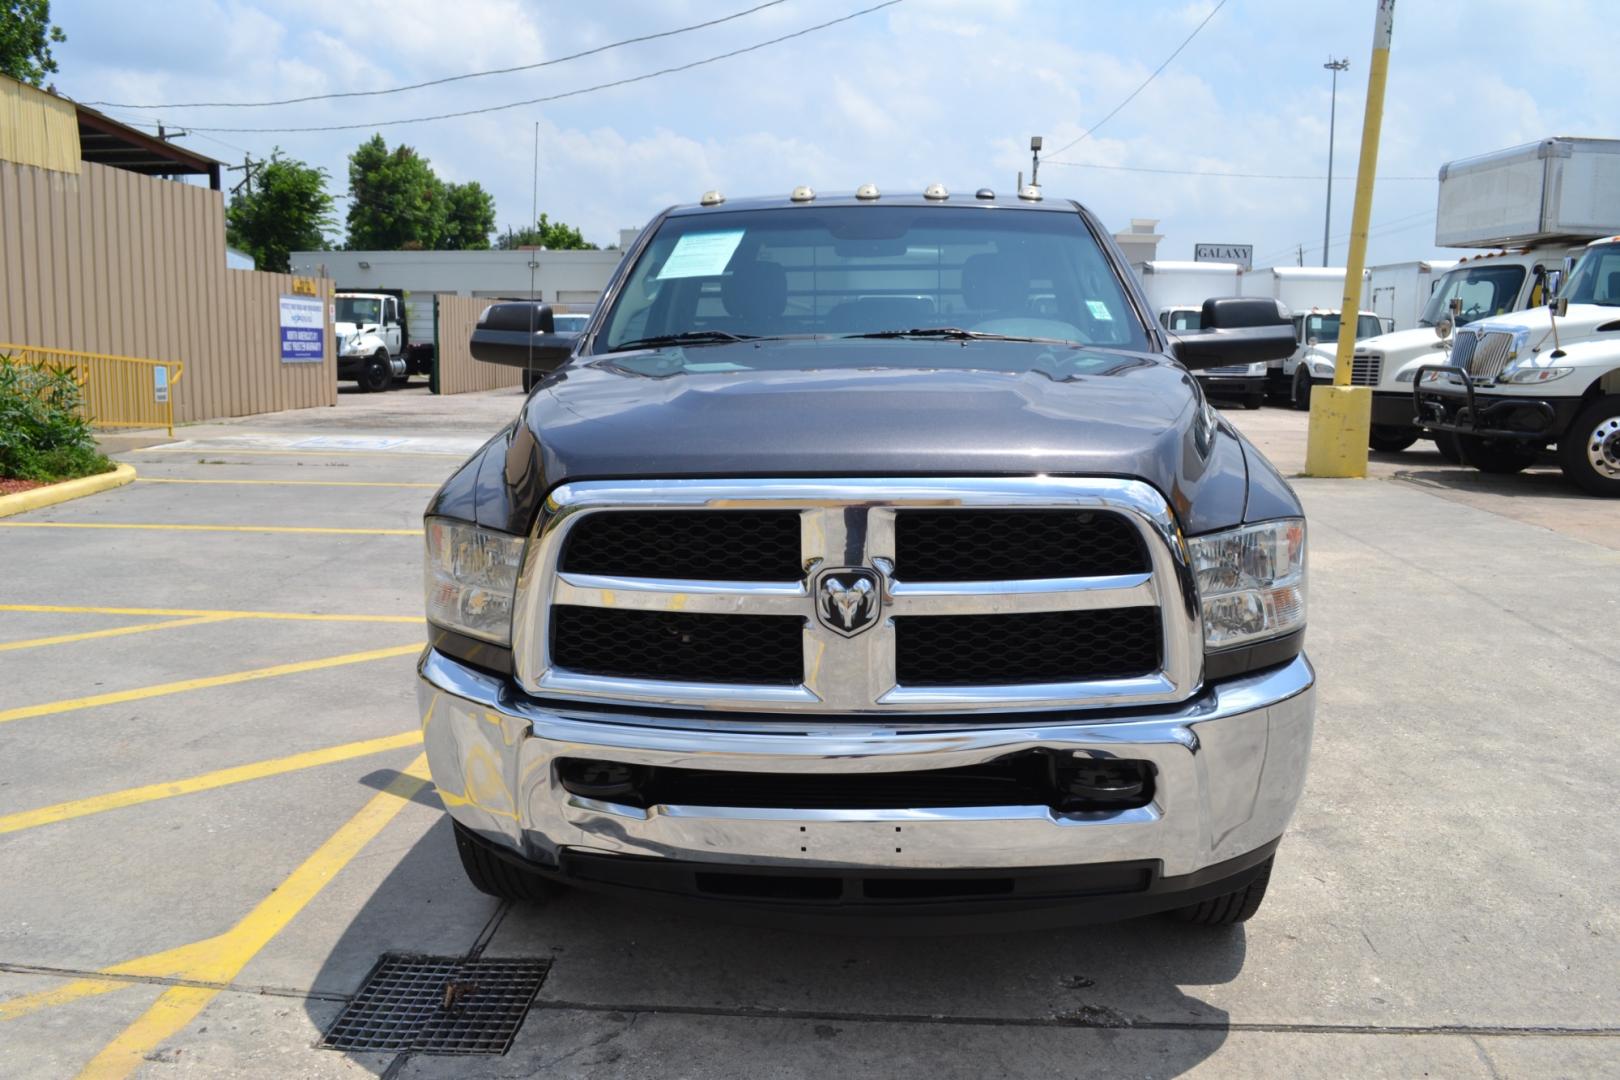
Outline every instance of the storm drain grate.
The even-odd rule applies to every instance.
[[[478,959],[386,954],[321,1040],[320,1048],[348,1051],[405,1052],[433,1054],[505,1054],[549,970],[548,960]]]

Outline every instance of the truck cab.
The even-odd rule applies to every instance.
[[[1192,370],[1269,361],[1293,349],[1287,313],[1271,298],[1209,298],[1196,331],[1167,332],[1102,224],[1087,209],[1028,187],[1013,197],[934,186],[920,193],[784,194],[736,201],[714,193],[656,216],[627,252],[583,334],[561,331],[546,305],[493,303],[471,338],[475,359],[543,371],[517,417],[443,484],[426,511],[428,641],[416,674],[425,750],[469,880],[496,897],[540,901],[560,887],[638,892],[662,905],[741,907],[799,921],[874,921],[928,932],[1004,918],[1024,927],[1170,912],[1199,925],[1229,925],[1255,914],[1304,781],[1314,719],[1314,674],[1304,652],[1306,569],[1304,512],[1282,475],[1207,402]]]
[[[333,316],[338,379],[356,381],[363,391],[381,391],[413,374],[425,374],[430,371],[434,353],[432,341],[412,340],[403,293],[338,291],[334,296]]]
[[[1297,344],[1296,352],[1281,365],[1281,372],[1289,387],[1288,398],[1296,409],[1309,410],[1312,387],[1331,384],[1335,374],[1338,342],[1341,334],[1341,313],[1338,309],[1314,310],[1295,313],[1293,318]],[[1375,313],[1363,310],[1357,314],[1355,335],[1357,341],[1379,335],[1383,329],[1383,323]],[[1359,384],[1366,376],[1352,367],[1352,385]]]

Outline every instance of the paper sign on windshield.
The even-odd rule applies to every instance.
[[[722,275],[744,234],[744,229],[683,234],[656,277],[661,280]]]

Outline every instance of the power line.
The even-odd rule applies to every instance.
[[[207,108],[259,108],[337,99],[386,95],[484,77],[532,70],[560,64],[630,45],[674,36],[722,24],[786,2],[786,0],[769,0],[755,6],[720,17],[670,30],[633,37],[542,62],[468,73],[383,89],[320,94],[276,100],[223,102],[200,102],[157,104],[136,104],[92,101],[83,103],[92,106],[129,109]]]
[[[1405,215],[1374,224],[1369,227],[1369,237],[1378,237],[1395,234],[1424,226],[1437,215],[1435,210],[1427,210]],[[1297,249],[1302,252],[1314,252],[1318,247],[1314,245],[1292,245],[1260,260],[1255,260],[1263,264],[1273,262],[1280,257],[1294,254]],[[1349,239],[1350,233],[1341,234],[1336,234],[1330,238],[1330,244]]]
[[[1173,169],[1055,161],[1043,160],[1042,164],[1069,167],[1170,175],[1181,175],[1205,177],[1225,177],[1251,179],[1308,181],[1323,181],[1328,178],[1324,175],[1286,174],[1268,174],[1199,170]],[[1415,175],[1386,175],[1376,177],[1377,180],[1435,180],[1435,176]],[[1354,180],[1355,176],[1341,176],[1334,179],[1343,181]]]
[[[1046,163],[1051,164],[1051,159],[1085,140],[1122,110],[1168,67],[1171,63],[1226,4],[1228,0],[1220,0],[1217,4],[1180,44],[1152,73],[1109,113],[1079,136],[1047,157]]]
[[[903,0],[884,0],[884,2],[768,40],[684,64],[578,89],[498,105],[425,116],[361,123],[297,127],[219,127],[191,126],[191,131],[223,133],[305,133],[370,129],[479,115],[561,100],[685,71],[763,49],[769,46],[806,35],[898,4]]]

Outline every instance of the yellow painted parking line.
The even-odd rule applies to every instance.
[[[386,789],[374,797],[229,931],[203,941],[104,968],[100,974],[168,977],[223,985],[231,982],[258,952],[276,936],[428,783],[424,754],[418,756]],[[122,1078],[141,1066],[155,1047],[184,1028],[221,991],[216,987],[178,986],[167,989],[151,1007],[98,1054],[80,1075],[85,1077]],[[12,1020],[42,1009],[137,984],[108,979],[84,978],[53,989],[0,1002],[0,1020]]]
[[[240,532],[286,534],[359,535],[419,536],[423,533],[421,529],[402,529],[221,525],[160,523],[57,522],[22,522],[0,521],[0,528],[129,530],[207,532]]]
[[[229,932],[215,939],[201,963],[184,975],[199,981],[229,983],[399,812],[408,801],[427,786],[426,755],[421,755],[383,791],[373,798]],[[219,994],[219,989],[182,986],[169,989],[141,1016],[93,1058],[79,1076],[96,1080],[122,1080],[147,1062],[147,1055],[186,1027]]]
[[[405,733],[364,740],[213,771],[184,779],[158,783],[56,804],[37,809],[0,816],[0,835],[140,804],[288,773],[419,744],[423,738],[419,729]]]
[[[278,449],[238,448],[211,446],[172,447],[167,446],[157,446],[128,451],[125,456],[141,453],[158,452],[184,454],[229,456],[234,455],[322,457],[327,456],[421,456],[465,460],[471,453],[443,452],[404,449],[364,450],[329,448],[300,448]]]
[[[442,485],[433,483],[400,482],[292,480],[252,479],[205,479],[154,477],[142,476],[137,479],[142,485],[152,483],[215,485],[314,486],[337,487],[437,489]]]
[[[228,674],[178,681],[140,688],[52,702],[0,711],[0,723],[57,714],[105,705],[115,704],[293,674],[418,653],[423,649],[422,643],[417,643],[305,661],[277,665]]]
[[[11,642],[0,642],[0,652],[118,636],[227,621],[235,617],[228,615],[203,615],[153,623],[149,623]]]
[[[200,609],[57,605],[0,604],[0,612],[159,616],[180,617],[214,617],[222,619],[249,619],[331,622],[409,623],[421,624],[423,620],[422,616],[397,615],[338,614]]]

